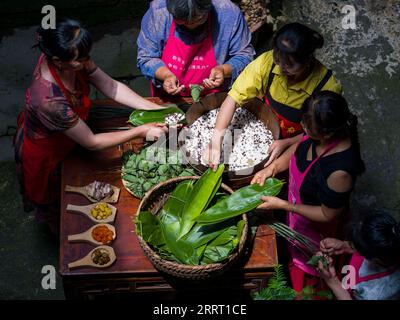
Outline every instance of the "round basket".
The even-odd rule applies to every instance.
[[[225,262],[221,263],[216,263],[204,265],[186,265],[163,259],[144,241],[142,237],[138,235],[140,245],[146,256],[151,262],[156,269],[160,271],[178,278],[192,280],[201,280],[210,278],[221,274],[231,266],[241,255],[244,251],[248,232],[248,221],[247,217],[244,213],[242,217],[245,222],[241,238],[237,247],[235,250]],[[158,206],[164,197],[166,195],[170,194],[180,182],[189,179],[196,180],[200,178],[196,176],[189,176],[185,177],[179,177],[168,180],[155,186],[146,193],[139,206],[136,214],[138,215],[140,211],[147,210],[151,211]],[[222,190],[227,193],[232,194],[233,190],[223,183],[221,185]]]
[[[241,106],[252,113],[265,124],[265,125],[272,133],[275,140],[279,139],[280,133],[279,121],[276,116],[272,111],[265,103],[258,99],[254,99]],[[210,94],[204,97],[198,102],[193,104],[186,113],[186,119],[189,126],[205,113],[220,107],[227,95],[227,93],[216,93],[214,94]],[[268,157],[261,162],[252,167],[245,169],[234,171],[225,170],[223,176],[223,180],[235,189],[249,184],[255,173],[264,168],[264,164],[268,161]],[[183,152],[186,162],[192,166],[200,175],[207,170],[207,167],[201,164]],[[179,147],[183,147],[184,143],[182,140]]]

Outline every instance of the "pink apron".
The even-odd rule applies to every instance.
[[[294,212],[288,212],[288,224],[290,228],[312,239],[318,247],[321,240],[327,237],[334,237],[337,227],[337,222],[327,223],[320,223],[312,221]],[[336,141],[331,144],[316,159],[315,158],[302,174],[298,168],[296,162],[296,151],[291,157],[289,169],[289,188],[288,197],[289,203],[298,204],[303,204],[300,195],[300,188],[306,176],[314,164],[323,156],[337,145],[340,141]],[[305,272],[314,276],[320,277],[319,276],[314,267],[307,264],[309,257],[305,256],[302,251],[292,245],[289,245],[289,249],[293,265]],[[310,138],[308,136],[304,136],[301,142],[302,143]]]
[[[361,256],[358,252],[355,252],[352,256],[351,258],[350,265],[354,267],[356,272],[356,284],[358,284],[362,282],[365,282],[377,279],[382,278],[391,274],[396,271],[396,267],[390,268],[386,271],[361,277],[360,274],[360,270],[365,258]]]
[[[173,20],[170,29],[169,36],[162,55],[161,59],[172,73],[176,76],[179,82],[179,85],[185,85],[185,89],[180,92],[180,96],[191,96],[189,84],[202,84],[204,79],[208,78],[210,75],[211,69],[217,66],[212,40],[211,28],[211,20],[209,17],[209,26],[206,38],[199,43],[187,45],[174,35],[175,27],[175,23]],[[152,83],[151,88],[151,92],[152,96],[159,96],[166,93],[161,89],[156,88]],[[201,95],[203,96],[207,94],[221,91],[223,87],[222,85],[220,89],[204,90]]]

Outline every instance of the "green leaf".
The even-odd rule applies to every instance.
[[[160,222],[162,232],[166,242],[168,248],[179,261],[184,264],[198,265],[199,262],[195,251],[193,247],[189,244],[184,241],[178,239],[180,227],[179,219],[172,214],[162,209],[160,216]]]
[[[141,211],[135,221],[136,225],[136,232],[148,243],[153,246],[159,246],[165,244],[165,240],[161,232],[160,223],[159,219],[151,214],[151,212],[147,211]]]
[[[267,287],[263,289],[259,292],[252,296],[254,300],[294,300],[296,296],[296,292],[292,288],[287,285],[286,277],[285,277],[282,265],[277,265],[274,269],[274,275],[269,279]]]
[[[191,84],[190,87],[191,91],[191,95],[193,99],[194,102],[198,102],[200,101],[200,97],[201,93],[204,89],[204,87],[200,85],[195,85]]]
[[[221,223],[211,224],[207,225],[203,225],[196,223],[188,234],[185,235],[182,239],[189,243],[195,248],[197,248],[213,240],[236,223],[236,219],[232,220],[227,220]]]
[[[284,183],[283,181],[274,178],[270,178],[265,181],[263,186],[256,184],[250,185],[237,190],[233,194],[228,197],[223,199],[197,217],[195,220],[200,223],[205,224],[219,222],[242,214],[252,210],[262,203],[261,196],[276,196],[280,191]]]
[[[183,210],[188,197],[193,189],[193,180],[185,180],[180,182],[171,194],[169,198],[165,204],[163,209],[173,215],[179,219],[181,219],[182,213]]]
[[[183,111],[176,107],[168,107],[168,108],[157,110],[134,110],[131,114],[129,118],[128,122],[134,125],[135,126],[139,126],[144,124],[153,122],[164,123],[165,119],[166,116],[173,113],[177,113],[184,114],[184,112]]]
[[[324,268],[328,268],[329,267],[329,263],[327,259],[323,256],[319,256],[315,255],[310,258],[310,259],[307,263],[312,266],[317,267],[319,266],[319,262],[322,262],[322,264]]]
[[[204,257],[205,257],[210,261],[214,263],[221,262],[227,259],[236,246],[233,241],[237,235],[237,226],[231,226],[220,234],[220,235],[210,242],[205,249],[204,253]]]
[[[201,177],[199,180],[197,180],[191,192],[183,209],[182,214],[182,220],[179,239],[180,238],[187,234],[195,223],[195,220],[207,206],[214,196],[220,187],[222,179],[222,174],[224,169],[224,165],[220,164],[215,172],[209,168]]]
[[[199,261],[198,260],[197,255],[193,247],[183,240],[178,239],[180,228],[180,220],[181,214],[188,196],[191,192],[193,188],[193,180],[186,180],[178,184],[178,185],[171,194],[160,213],[160,223],[162,232],[169,250],[181,263],[197,265]]]

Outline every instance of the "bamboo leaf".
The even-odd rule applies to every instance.
[[[195,251],[192,246],[184,241],[178,239],[179,232],[180,228],[179,218],[171,214],[163,209],[160,215],[161,227],[162,232],[166,242],[168,248],[173,254],[181,263],[186,264],[198,265],[199,262]]]
[[[160,223],[159,219],[151,214],[151,212],[147,211],[141,211],[138,216],[136,220],[136,232],[149,244],[153,246],[159,246],[165,244],[165,240],[161,232]]]
[[[184,114],[184,112],[180,109],[176,107],[168,107],[168,108],[157,110],[140,110],[138,109],[133,111],[129,117],[129,118],[128,122],[134,125],[135,126],[139,126],[148,123],[155,122],[164,123],[165,119],[166,116],[173,113],[177,113]]]
[[[208,205],[218,190],[221,184],[222,180],[222,174],[224,169],[224,165],[222,163],[215,172],[213,170],[209,169],[202,175],[200,179],[196,181],[192,190],[183,209],[182,214],[181,228],[179,238],[181,238],[187,234],[193,226],[195,222],[195,220]]]
[[[211,263],[215,263],[220,262],[228,258],[232,251],[235,249],[236,245],[233,240],[236,239],[237,233],[237,226],[234,225],[227,229],[207,245],[204,251],[204,257],[207,258],[207,261],[211,261]]]
[[[193,99],[194,102],[198,102],[200,101],[200,97],[201,93],[204,89],[204,87],[200,85],[195,85],[191,84],[190,87],[191,91],[191,95]]]
[[[193,180],[185,180],[176,187],[162,209],[160,215],[160,223],[162,232],[169,250],[181,263],[188,264],[198,264],[198,259],[193,247],[185,241],[178,239],[180,229],[180,225],[181,214],[188,196],[192,192],[193,186]]]
[[[213,240],[218,236],[229,228],[233,225],[235,225],[235,220],[228,220],[221,223],[211,224],[207,225],[195,224],[189,233],[185,235],[182,239],[183,239],[187,242],[191,243],[194,248],[197,248]]]
[[[283,181],[273,178],[268,178],[262,186],[255,184],[244,187],[238,190],[228,197],[219,201],[218,203],[207,210],[196,218],[197,222],[204,224],[220,222],[227,219],[243,214],[252,210],[262,203],[261,196],[276,196],[280,191],[284,183]]]

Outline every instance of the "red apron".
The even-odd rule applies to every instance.
[[[350,265],[354,267],[356,272],[355,273],[356,275],[355,284],[359,284],[359,283],[373,280],[377,279],[382,278],[391,274],[396,271],[396,267],[392,268],[390,268],[386,271],[373,274],[365,276],[360,276],[360,270],[365,258],[361,256],[358,252],[354,252],[354,253],[351,258]]]
[[[278,118],[280,126],[281,132],[281,139],[289,138],[297,135],[304,132],[300,123],[302,117],[302,110],[294,108],[288,105],[283,104],[273,99],[270,93],[270,88],[273,81],[275,75],[273,72],[275,65],[273,62],[270,72],[267,87],[266,94],[264,98],[265,103],[271,108]],[[325,85],[328,81],[332,75],[332,71],[328,70],[324,77],[316,87],[313,91],[313,95],[314,94],[320,91]]]
[[[60,182],[56,172],[58,166],[65,158],[75,145],[75,142],[61,132],[50,136],[46,138],[32,139],[28,137],[26,127],[24,129],[24,139],[22,149],[22,163],[24,187],[24,191],[27,198],[35,204],[49,204],[55,202],[59,194]],[[53,77],[73,109],[83,121],[87,119],[90,107],[89,92],[90,88],[87,81],[85,81],[84,77],[79,71],[77,74],[78,85],[77,90],[81,90],[83,106],[76,106],[71,95],[63,84],[56,71],[54,66],[50,63],[47,64]],[[18,118],[18,127],[25,126],[25,113],[23,110]],[[26,104],[30,104],[30,94],[28,89],[26,95]],[[43,60],[43,55],[39,61],[39,68]]]
[[[332,237],[335,235],[337,227],[337,223],[320,223],[312,221],[299,214],[292,212],[288,212],[288,224],[290,228],[310,238],[318,248],[321,240],[327,237]],[[331,144],[315,159],[310,164],[303,173],[298,168],[296,162],[296,151],[292,156],[290,160],[289,173],[289,188],[288,197],[289,203],[298,204],[302,204],[300,193],[301,186],[306,176],[314,164],[323,156],[337,145],[340,141],[336,141]],[[293,245],[289,245],[289,250],[291,258],[291,263],[300,270],[313,276],[319,276],[314,267],[307,264],[309,258]],[[304,136],[301,143],[310,138],[308,136]],[[298,282],[295,278],[292,282]]]
[[[209,25],[206,38],[202,41],[198,43],[188,45],[174,35],[175,27],[175,23],[173,20],[171,25],[168,39],[162,54],[161,60],[165,63],[165,65],[176,77],[179,82],[179,85],[184,85],[185,89],[180,92],[180,96],[190,96],[191,94],[189,84],[197,84],[202,85],[204,79],[208,78],[212,69],[217,65],[212,41],[211,26],[211,18],[209,18]],[[151,82],[151,92],[152,96],[159,96],[166,93],[161,89],[157,89]],[[211,89],[213,90],[204,89],[201,95],[203,96],[207,94],[222,91],[223,85],[218,89]]]

